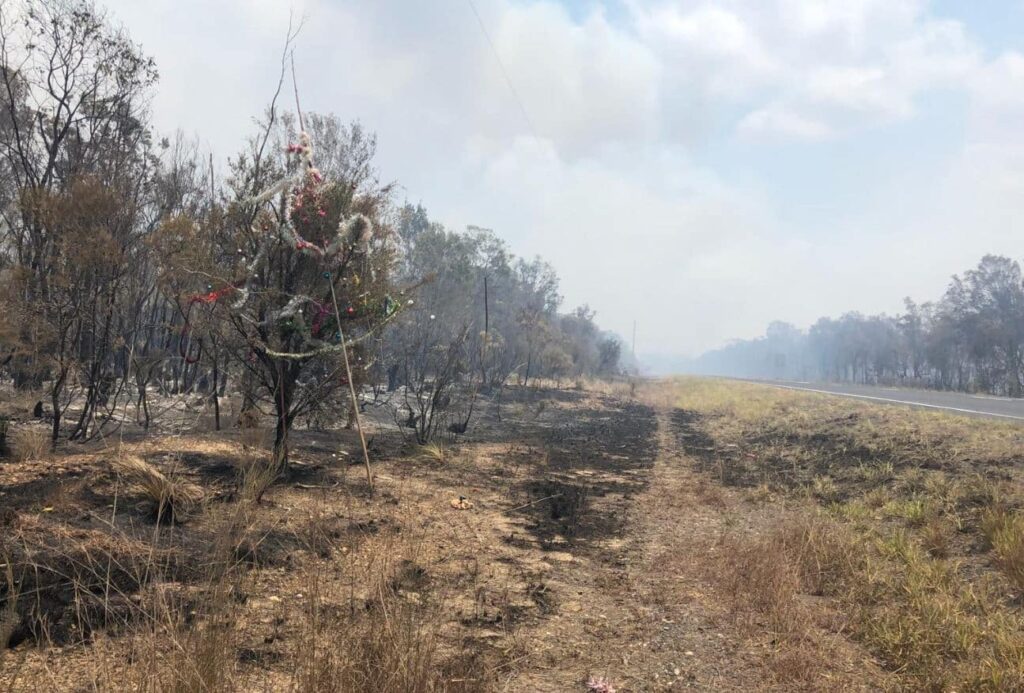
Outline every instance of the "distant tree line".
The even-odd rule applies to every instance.
[[[393,185],[381,183],[374,164],[377,140],[357,123],[348,126],[335,116],[290,112],[280,104],[285,71],[273,101],[221,177],[209,158],[183,137],[156,138],[148,109],[158,73],[152,60],[88,0],[37,0],[0,7],[0,385],[39,394],[52,427],[52,440],[89,440],[122,427],[126,411],[145,429],[177,411],[152,400],[185,395],[207,401],[219,428],[221,400],[240,393],[244,410],[276,421],[275,451],[282,466],[287,464],[289,430],[299,421],[315,426],[352,418],[350,391],[363,398],[391,392],[396,414],[424,443],[441,430],[466,431],[481,393],[498,393],[508,382],[558,381],[619,371],[620,341],[599,329],[587,307],[562,314],[557,275],[544,261],[517,259],[494,233],[480,229],[454,232],[429,219],[424,207],[398,203]]]
[[[837,318],[821,318],[805,332],[785,322],[772,322],[763,337],[735,342],[697,358],[692,365],[694,372],[751,377],[839,381],[872,384],[892,384],[987,393],[1017,397],[1024,395],[1024,281],[1019,263],[1006,257],[987,255],[972,269],[953,277],[944,295],[939,300],[920,304],[906,298],[902,314],[865,316],[854,311]]]

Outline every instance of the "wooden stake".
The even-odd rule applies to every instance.
[[[374,490],[370,463],[367,446],[362,426],[358,400],[355,390],[346,343],[342,330],[340,314],[333,283],[333,275],[330,275],[329,282],[338,330],[342,348],[343,359],[351,397],[351,405],[355,414],[356,425],[361,444],[369,489],[372,495]]]

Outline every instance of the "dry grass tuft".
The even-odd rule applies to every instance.
[[[982,530],[995,555],[997,564],[1018,589],[1024,590],[1024,519],[1019,514],[997,506],[985,511],[982,516]]]
[[[379,691],[383,693],[427,693],[440,690],[463,691],[487,690],[487,684],[480,663],[467,653],[459,653],[447,662],[442,652],[435,616],[385,589],[368,605],[373,612],[369,617],[350,619],[323,617],[306,619],[299,644],[304,655],[293,675],[297,690],[343,693],[350,691]]]
[[[134,455],[123,455],[111,463],[117,473],[126,478],[135,490],[141,492],[152,505],[154,516],[158,519],[176,520],[182,517],[202,500],[202,491],[196,486],[184,480],[167,476],[155,466]]]
[[[819,679],[831,659],[831,643],[822,639],[816,620],[819,613],[804,600],[807,592],[821,594],[835,584],[839,571],[850,568],[843,562],[849,557],[850,539],[846,532],[836,531],[837,525],[813,517],[791,524],[768,536],[727,541],[723,546],[724,563],[720,568],[724,590],[735,616],[752,631],[767,630],[774,648],[768,665],[777,679],[788,684],[808,684]]]
[[[450,455],[448,448],[439,443],[429,443],[422,446],[420,450],[420,458],[425,461],[437,464],[443,464],[449,461]]]
[[[17,603],[18,599],[17,586],[10,557],[4,557],[4,602],[0,608],[0,663],[4,658],[4,654],[7,650],[12,635],[20,620],[20,616],[17,610]]]
[[[36,426],[12,427],[7,436],[7,444],[10,450],[11,456],[15,461],[42,461],[48,457],[51,449],[51,438],[50,433],[47,429]]]
[[[281,477],[281,467],[272,459],[264,459],[254,458],[238,468],[237,480],[240,496],[243,500],[259,502],[267,491]]]
[[[238,438],[245,452],[260,452],[270,449],[272,442],[272,430],[255,426],[244,426],[239,429]]]
[[[729,589],[741,609],[765,616],[771,631],[783,646],[784,656],[797,663],[807,661],[808,616],[801,608],[800,593],[828,596],[843,606],[852,632],[905,676],[911,688],[929,690],[1017,690],[1024,682],[1024,639],[1020,617],[994,608],[1000,599],[984,585],[968,586],[957,572],[956,563],[934,558],[904,529],[882,538],[860,534],[840,523],[811,515],[734,551]]]
[[[789,637],[800,634],[806,627],[806,619],[797,601],[801,585],[798,568],[781,549],[778,537],[748,541],[737,541],[727,542],[722,549],[727,564],[724,571],[724,587],[731,601],[733,612],[738,615],[758,614],[766,618],[770,632],[777,637]]]
[[[938,516],[934,516],[924,524],[921,530],[921,539],[923,547],[932,558],[948,558],[950,553],[952,530],[948,521]]]
[[[833,502],[838,499],[840,492],[839,488],[834,479],[829,476],[819,476],[814,478],[811,487],[811,493],[814,497],[823,502]]]
[[[376,691],[383,693],[432,693],[436,691],[489,691],[492,680],[486,656],[466,642],[464,648],[445,643],[441,631],[451,618],[442,603],[410,598],[401,589],[409,563],[393,563],[387,559],[345,564],[345,580],[339,582],[333,571],[309,565],[296,575],[302,592],[291,599],[274,598],[266,622],[272,629],[263,642],[272,646],[279,638],[288,646],[263,649],[244,648],[247,611],[231,595],[254,589],[237,571],[218,571],[205,586],[205,601],[195,606],[196,620],[191,623],[153,608],[150,619],[134,632],[127,688],[134,690],[173,691],[292,690],[325,692]],[[415,552],[413,544],[382,538],[371,540],[366,552],[379,557]],[[241,667],[239,653],[245,651],[256,661],[264,654],[273,667]],[[102,683],[113,684],[114,672]]]
[[[135,638],[132,656],[142,666],[134,667],[128,679],[138,678],[130,688],[137,690],[169,691],[175,693],[185,693],[191,691],[207,691],[211,692],[236,690],[232,683],[237,677],[235,658],[236,646],[233,619],[208,615],[206,622],[187,628],[175,623],[155,622],[153,630]]]

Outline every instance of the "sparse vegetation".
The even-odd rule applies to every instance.
[[[757,496],[765,481],[794,500],[809,499],[784,526],[768,530],[766,537],[733,539],[721,570],[731,576],[727,588],[742,612],[763,614],[773,632],[800,631],[802,594],[826,596],[847,622],[849,631],[874,652],[912,689],[1007,690],[1024,686],[1024,617],[1017,604],[1024,561],[1024,526],[1013,509],[1021,500],[1008,481],[1021,471],[1004,465],[1024,439],[1024,431],[1015,425],[969,419],[737,383],[690,379],[676,382],[679,404],[689,415],[677,418],[681,439],[709,478]],[[789,567],[798,566],[798,579]]]

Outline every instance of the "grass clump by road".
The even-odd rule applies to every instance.
[[[994,507],[986,510],[982,517],[982,530],[991,547],[997,563],[1018,589],[1024,591],[1024,519],[1018,513],[1009,511],[1001,507]]]
[[[739,610],[759,615],[783,647],[798,651],[803,624],[830,610],[837,629],[862,642],[906,688],[930,690],[1019,690],[1024,688],[1024,525],[1020,462],[1024,431],[1018,425],[866,403],[824,395],[707,379],[676,380],[675,434],[707,479],[745,494],[753,503],[769,493],[788,507],[788,520],[757,535],[728,543],[723,564],[726,586]]]

